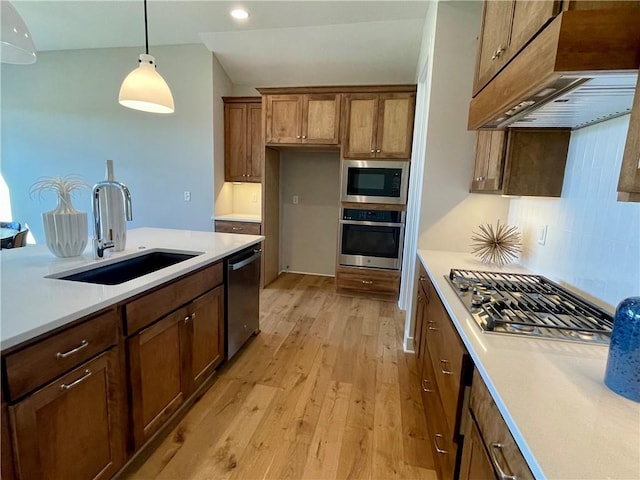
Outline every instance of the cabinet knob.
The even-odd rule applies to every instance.
[[[232,230],[235,231],[242,231],[243,229],[243,227],[232,227]]]
[[[419,277],[419,281],[423,282],[424,280],[425,282],[426,278],[424,275],[420,275]]]
[[[305,135],[303,135],[302,138],[305,139],[308,137]]]
[[[367,280],[362,280],[362,284],[369,285],[373,284],[373,281]]]
[[[377,148],[376,153],[380,153],[381,151],[382,150],[378,149]]]
[[[375,149],[374,151],[373,149],[369,152],[374,153],[375,153]]]
[[[302,137],[299,135],[297,135],[296,138],[299,139]]]

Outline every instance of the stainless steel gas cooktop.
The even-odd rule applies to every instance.
[[[613,324],[613,316],[604,310],[542,276],[534,275],[458,269],[451,269],[448,280],[465,306],[476,322],[484,332],[521,335],[587,343],[608,344]]]

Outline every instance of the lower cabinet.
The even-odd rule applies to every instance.
[[[224,345],[223,327],[224,323],[224,286],[219,286],[166,316],[131,337],[127,341],[129,356],[129,369],[131,389],[134,448],[139,449],[153,435],[182,404],[188,396],[202,384],[222,360]]]
[[[468,411],[464,414],[468,416],[461,466],[461,473],[460,478],[465,480],[480,479],[498,479],[516,478],[520,480],[532,480],[534,477],[480,375],[474,371]]]
[[[215,232],[222,233],[231,233],[242,234],[261,235],[261,224],[253,222],[232,221],[224,220],[215,220]]]
[[[421,383],[423,405],[436,469],[440,480],[456,478],[458,472],[462,438],[462,412],[471,379],[472,362],[424,268],[420,265],[415,345],[418,353],[417,360]]]
[[[113,476],[123,464],[125,454],[124,433],[121,423],[122,405],[120,399],[117,348],[112,348],[53,381],[10,408],[14,428],[16,469],[20,479],[44,478],[51,479],[107,479]]]
[[[361,293],[368,293],[382,296],[390,298],[397,298],[399,293],[400,275],[400,271],[396,270],[391,270],[367,268],[338,266],[336,273],[336,286],[339,291],[349,291]]]

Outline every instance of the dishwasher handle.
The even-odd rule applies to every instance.
[[[240,269],[260,258],[261,256],[262,249],[256,249],[252,255],[236,263],[229,262],[228,266],[228,270],[235,271]]]

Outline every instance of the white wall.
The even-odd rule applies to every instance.
[[[232,96],[233,85],[231,81],[221,65],[215,55],[211,53],[212,57],[213,93],[213,127],[214,149],[213,153],[214,175],[214,184],[215,214],[218,215],[233,213],[233,189],[231,183],[225,183],[224,144],[224,104],[222,98],[224,96]]]
[[[117,99],[121,81],[137,64],[140,48],[125,48],[40,52],[36,63],[28,66],[2,64],[1,106],[2,156],[2,173],[10,188],[14,220],[29,224],[39,242],[44,241],[40,213],[55,207],[55,198],[49,197],[42,202],[28,199],[29,186],[40,176],[61,176],[79,173],[90,185],[104,178],[106,159],[114,159],[116,178],[128,185],[132,193],[134,219],[128,227],[151,226],[203,230],[210,230],[213,201],[212,55],[203,45],[153,47],[152,54],[156,57],[158,68],[173,92],[176,109],[174,114],[165,116],[130,110],[119,105]],[[74,202],[78,209],[90,212],[89,193],[83,192]],[[183,191],[191,191],[191,202],[183,202]]]
[[[232,184],[233,200],[233,208],[231,213],[257,215],[261,215],[262,211],[262,185],[259,183],[243,183],[239,184]]]
[[[477,38],[480,26],[482,2],[438,2],[437,7],[436,28],[434,40],[423,42],[427,48],[431,44],[431,52],[421,52],[422,62],[429,57],[432,64],[430,82],[429,107],[426,131],[426,147],[419,226],[418,248],[457,251],[469,251],[471,232],[481,223],[495,223],[496,219],[506,220],[508,211],[508,201],[500,196],[469,194],[473,166],[475,133],[467,130],[467,116],[476,59]],[[428,15],[427,26],[431,23]],[[423,67],[419,64],[418,71]]]
[[[522,262],[533,270],[554,280],[567,283],[614,307],[625,297],[640,295],[640,204],[616,202],[618,178],[629,120],[629,115],[572,132],[561,199],[520,198],[511,200],[509,222],[520,227],[523,233],[523,250]],[[546,245],[537,244],[537,230],[540,225],[548,225]]]
[[[306,152],[282,151],[280,166],[281,224],[280,239],[280,270],[325,275],[335,275],[339,205],[339,183],[340,167],[339,154],[335,152]],[[295,206],[292,201],[293,195],[298,195],[299,203]]]

